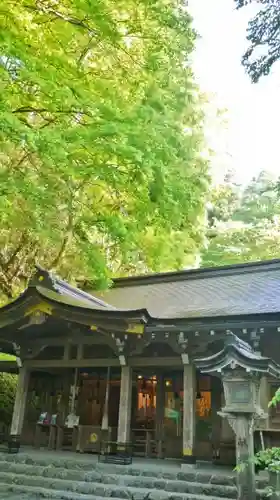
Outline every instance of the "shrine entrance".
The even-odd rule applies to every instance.
[[[180,457],[182,452],[182,405],[183,401],[182,384],[182,372],[156,370],[156,373],[143,370],[136,374],[135,383],[133,390],[132,419],[131,424],[132,440],[135,454],[148,457]]]
[[[134,379],[132,399],[131,440],[134,454],[139,456],[154,457],[180,458],[182,453],[183,421],[183,380],[182,371],[160,370],[154,372],[144,370],[134,373]],[[221,407],[221,400],[223,393],[219,379],[197,372],[195,393],[196,433],[195,446],[197,457],[202,460],[210,460],[220,454],[222,422],[217,412]]]
[[[32,375],[29,388],[30,397],[34,402],[34,394],[40,394],[38,408],[32,416],[33,406],[29,405],[23,436],[31,436],[35,430],[35,447],[45,446],[51,448],[55,447],[51,436],[52,422],[42,424],[38,421],[38,414],[46,412],[49,416],[58,414],[55,424],[59,432],[56,447],[62,449],[97,452],[101,441],[105,439],[116,441],[119,417],[120,385],[120,368],[110,368],[109,377],[107,368],[82,368],[78,370],[55,371],[51,374],[36,372]],[[159,368],[153,371],[143,368],[134,370],[132,376],[132,396],[131,407],[130,440],[134,456],[156,458],[182,458],[183,429],[183,370],[171,370]],[[196,422],[195,447],[196,456],[202,460],[211,460],[214,455],[213,451],[220,451],[222,435],[222,422],[216,411],[222,407],[221,395],[223,393],[219,379],[196,372],[195,394]],[[79,432],[73,433],[73,426],[66,422],[66,416],[71,412],[79,416]],[[106,412],[108,417],[106,431],[103,426]],[[108,403],[106,406],[106,391],[108,391]],[[90,440],[94,434],[95,442]]]
[[[195,407],[196,411],[196,454],[197,458],[205,460],[211,460],[212,456],[212,423],[214,416],[215,409],[213,403],[213,381],[211,376],[204,376],[197,372],[197,383]]]

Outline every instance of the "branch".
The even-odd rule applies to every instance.
[[[88,43],[84,48],[81,53],[78,60],[78,65],[81,65],[90,50],[92,41],[94,37],[94,35],[92,35]]]
[[[13,297],[12,290],[12,286],[10,281],[6,276],[4,272],[0,269],[0,280],[2,292],[10,299]]]
[[[11,112],[14,114],[17,113],[26,113],[35,112],[37,113],[46,112],[49,110],[45,108],[34,108],[29,106],[23,107],[25,106],[18,108]]]
[[[68,114],[70,115],[74,114],[85,115],[89,117],[93,117],[91,113],[84,110],[71,109],[62,109],[52,110],[45,108],[34,108],[30,106],[23,106],[21,107],[16,109],[12,111],[13,114],[32,113],[42,113],[63,114]]]
[[[16,259],[16,258],[26,244],[27,240],[28,239],[26,234],[22,234],[20,241],[18,245],[8,260],[5,265],[5,270],[8,271],[9,269],[14,263]]]
[[[54,118],[49,120],[45,119],[46,121],[46,123],[39,127],[39,130],[41,130],[54,123],[56,123],[57,119],[58,118]]]
[[[93,34],[97,35],[97,31],[92,29],[91,27],[82,20],[65,15],[53,9],[39,3],[38,1],[37,6],[37,8],[31,5],[24,5],[27,9],[35,11],[53,15],[56,18],[62,20],[75,26],[77,26],[87,30],[89,32]]]
[[[71,114],[79,113],[86,114],[82,112],[74,109],[68,109],[62,110],[64,109],[58,110],[50,110],[46,108],[34,108],[30,106],[25,106],[18,108],[11,112],[14,114],[19,113],[43,113],[47,112],[52,113]]]
[[[50,265],[50,269],[53,269],[57,267],[61,260],[70,241],[72,237],[74,224],[73,211],[73,207],[71,206],[69,215],[68,222],[65,235],[62,241],[60,249],[57,255],[54,259]]]
[[[27,152],[25,150],[22,156],[17,162],[18,163],[14,164],[10,165],[14,168],[17,168],[21,166],[24,162],[26,160],[31,156],[31,152]]]

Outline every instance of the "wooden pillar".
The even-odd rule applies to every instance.
[[[24,366],[19,369],[18,382],[16,392],[11,426],[10,433],[11,436],[20,436],[22,431],[25,412],[26,404],[28,393],[29,378],[30,374],[29,370]]]
[[[132,371],[131,367],[127,366],[121,366],[121,376],[120,397],[119,408],[118,431],[117,439],[118,445],[118,450],[123,451],[127,449],[127,445],[130,440],[131,407],[132,387]]]
[[[271,390],[267,375],[262,377],[260,381],[260,405],[262,409],[267,416],[267,418],[261,422],[262,426],[262,428],[269,428],[269,413],[268,411],[269,403],[271,399]]]
[[[190,363],[191,364],[184,364],[183,381],[183,462],[186,464],[196,464],[195,449],[195,439],[196,417],[195,407],[196,399],[196,371],[194,365]]]
[[[165,402],[165,392],[164,377],[162,373],[157,376],[156,395],[156,430],[157,450],[157,454],[158,458],[163,458],[163,448],[164,426]]]
[[[220,457],[220,448],[222,428],[222,419],[218,412],[221,411],[222,399],[222,394],[223,390],[221,380],[216,377],[211,377],[211,412],[212,440],[211,438],[212,444],[212,458],[214,462],[219,461]]]
[[[71,393],[71,397],[70,412],[71,414],[75,414],[76,416],[76,393],[78,385],[78,381],[79,377],[78,372],[78,368],[75,368],[74,373],[74,378]]]
[[[110,367],[108,367],[107,370],[106,382],[105,399],[102,412],[102,419],[101,430],[104,432],[108,432],[109,428],[109,407],[110,387]]]
[[[62,391],[60,400],[58,404],[57,412],[58,416],[57,421],[57,430],[56,445],[56,449],[60,450],[63,446],[64,432],[66,419],[68,415],[69,411],[70,392],[71,376],[68,371],[62,375]]]

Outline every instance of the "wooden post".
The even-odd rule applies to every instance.
[[[157,454],[158,458],[163,458],[163,447],[164,425],[165,403],[165,392],[164,377],[162,373],[157,376],[156,395],[156,430],[157,450]]]
[[[152,446],[151,445],[151,440],[152,438],[151,433],[148,429],[146,432],[145,450],[145,457],[147,458],[151,457]]]
[[[69,410],[70,394],[70,390],[71,378],[68,371],[62,376],[62,392],[57,411],[58,419],[57,417],[56,436],[56,449],[59,450],[61,449],[63,445],[66,417],[68,416]]]
[[[183,383],[183,462],[186,464],[196,464],[195,449],[195,438],[196,416],[195,412],[196,394],[196,372],[195,368],[193,364],[184,364]]]
[[[268,377],[266,376],[262,376],[260,382],[260,404],[261,408],[264,412],[266,414],[266,418],[262,420],[261,424],[261,428],[264,429],[269,428],[269,414],[268,410],[269,404],[271,398],[270,389],[270,385],[268,381]]]
[[[121,379],[120,396],[119,409],[118,432],[117,438],[118,444],[118,451],[125,451],[130,440],[131,407],[132,385],[132,371],[131,367],[127,366],[121,366]]]
[[[24,365],[19,369],[18,382],[16,392],[11,426],[10,433],[11,437],[14,436],[20,436],[22,431],[28,392],[28,388],[30,372]]]
[[[222,427],[222,419],[218,412],[222,411],[221,410],[222,398],[222,394],[223,390],[221,380],[216,377],[211,377],[211,413],[212,435],[212,458],[215,463],[220,459],[220,447]]]
[[[75,414],[76,412],[76,392],[78,384],[78,368],[75,368],[74,375],[74,383],[72,387],[71,403],[70,408],[70,412],[71,414]]]
[[[107,368],[106,385],[105,400],[104,402],[102,419],[101,430],[104,431],[108,432],[109,426],[109,407],[110,387],[110,367]]]

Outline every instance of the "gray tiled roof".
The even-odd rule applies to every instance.
[[[96,294],[115,307],[129,309],[146,308],[151,316],[158,318],[193,318],[251,314],[280,312],[280,260],[267,262],[207,270],[187,271],[179,273],[174,273],[129,279],[116,280],[116,286],[102,294]]]

